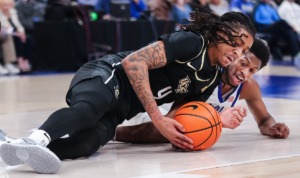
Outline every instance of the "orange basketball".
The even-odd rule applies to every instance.
[[[209,148],[213,146],[218,140],[221,134],[222,129],[222,125],[219,113],[210,105],[208,103],[197,101],[192,101],[182,106],[176,111],[174,119],[180,123],[184,126],[185,130],[184,134],[193,140],[193,146],[194,146],[193,150],[204,150]]]

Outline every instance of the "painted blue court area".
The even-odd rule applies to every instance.
[[[261,91],[264,97],[278,98],[295,99],[300,100],[300,77],[288,76],[276,76],[262,75],[258,75],[254,77],[258,82],[261,88]]]

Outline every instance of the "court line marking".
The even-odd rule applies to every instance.
[[[155,178],[166,177],[166,175],[170,176],[171,175],[176,175],[181,174],[185,176],[188,175],[184,173],[186,173],[194,171],[198,171],[210,169],[217,168],[221,168],[230,166],[234,166],[246,164],[255,163],[259,162],[275,160],[280,159],[295,157],[299,157],[300,155],[300,154],[295,154],[293,155],[281,156],[269,158],[259,159],[247,161],[243,161],[230,163],[218,165],[212,166],[210,166],[199,168],[190,169],[178,171],[165,173],[149,175],[145,176],[138,176],[133,178],[146,178],[151,177]],[[198,176],[206,177],[209,175],[199,175]],[[176,176],[176,178],[178,177],[178,178],[182,176]]]

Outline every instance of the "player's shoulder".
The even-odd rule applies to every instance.
[[[177,35],[181,36],[179,35],[188,36],[197,36],[201,37],[203,36],[199,33],[195,31],[189,30],[178,30],[180,31],[176,31],[171,34]]]
[[[194,31],[184,30],[182,30],[177,33],[179,34],[177,35],[182,36],[191,40],[192,39],[198,42],[204,43],[204,41],[205,41],[203,36],[199,33]]]
[[[175,41],[179,41],[183,44],[188,44],[199,43],[204,44],[205,41],[203,36],[199,33],[193,31],[185,30],[179,30],[181,31],[172,32],[174,33],[162,35],[159,39],[166,41],[170,41],[174,42]]]
[[[257,95],[257,96],[260,95],[260,88],[258,82],[253,78],[251,78],[249,79],[243,83],[243,85],[241,93],[241,98],[243,99],[252,98]]]
[[[247,90],[255,87],[259,87],[258,82],[254,79],[256,78],[249,78],[248,80],[244,82],[243,87],[243,88],[247,89]]]

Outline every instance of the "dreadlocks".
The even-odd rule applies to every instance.
[[[238,12],[228,12],[220,16],[203,8],[203,7],[193,4],[192,6],[196,9],[190,15],[190,24],[182,26],[181,29],[195,31],[200,33],[208,40],[212,43],[216,43],[223,42],[233,46],[235,45],[234,40],[237,37],[242,38],[243,36],[248,37],[243,34],[239,36],[234,36],[239,32],[235,29],[243,28],[247,31],[254,37],[256,32],[256,30],[250,18],[246,15],[242,13]],[[227,40],[219,34],[224,33],[228,38]]]

